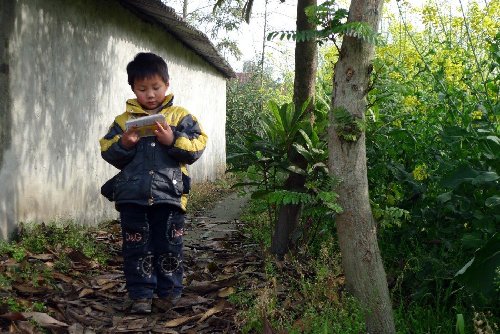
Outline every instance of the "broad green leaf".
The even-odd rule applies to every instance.
[[[479,184],[490,182],[498,180],[499,176],[494,172],[481,172],[481,174],[480,174],[472,180],[472,184],[476,185]]]
[[[293,146],[299,154],[300,154],[307,160],[311,160],[311,155],[308,150],[303,147],[302,145],[295,143],[294,142]]]
[[[323,169],[327,174],[328,172],[328,167],[325,163],[319,162],[320,163],[316,163],[312,165],[312,169],[315,170],[313,169],[319,168]]]
[[[442,203],[449,202],[447,201],[451,200],[453,192],[447,192],[442,194],[441,194],[438,196],[437,197],[438,201]]]
[[[300,167],[293,165],[291,165],[287,167],[287,171],[288,170],[294,173],[302,175],[306,175],[306,172],[302,169]]]
[[[268,196],[271,191],[267,190],[256,190],[258,191],[254,191],[251,195],[251,198],[254,199],[264,198],[264,197]]]
[[[458,187],[461,183],[466,182],[471,182],[481,173],[471,168],[468,164],[460,166],[448,176],[442,180],[442,186],[454,189]]]
[[[494,207],[500,205],[500,196],[496,195],[493,196],[486,199],[485,204],[488,207]]]
[[[459,334],[465,334],[465,323],[464,319],[463,314],[457,314],[456,325],[456,332]]]
[[[443,129],[443,136],[446,137],[462,138],[468,136],[469,134],[467,130],[461,127],[457,126],[448,126]]]
[[[325,153],[323,150],[315,148],[311,148],[311,152],[317,155],[321,155]]]
[[[461,240],[462,244],[464,248],[474,250],[479,248],[484,242],[484,240],[482,236],[482,233],[478,231],[473,231],[475,232],[464,234]]]
[[[314,147],[313,146],[313,144],[311,140],[304,130],[300,129],[299,130],[299,131],[306,142],[307,146],[310,148]]]
[[[500,138],[497,137],[497,136],[489,135],[491,136],[487,136],[486,138],[491,141],[492,141],[497,144],[500,145]]]
[[[455,278],[465,284],[466,287],[473,291],[482,293],[484,297],[488,298],[495,288],[494,282],[495,272],[500,265],[500,233],[495,233],[485,245],[474,253],[474,257],[461,269],[455,274]]]

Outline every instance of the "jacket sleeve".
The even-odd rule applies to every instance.
[[[109,129],[108,133],[100,140],[101,152],[101,157],[109,163],[119,169],[123,168],[132,160],[136,153],[136,148],[128,150],[122,146],[120,139],[123,131],[119,125],[115,121]]]
[[[170,156],[179,162],[189,164],[194,163],[201,155],[206,147],[206,143],[208,138],[201,128],[196,118],[190,114],[185,115],[173,130],[174,134],[174,142],[168,153]]]

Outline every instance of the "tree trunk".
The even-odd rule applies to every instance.
[[[370,73],[372,69],[371,63],[374,51],[374,45],[355,37],[344,36],[338,62],[335,66],[334,85],[329,133],[329,165],[331,172],[342,181],[334,190],[339,194],[339,202],[344,211],[336,217],[336,223],[347,287],[350,292],[360,301],[366,312],[366,324],[369,333],[395,333],[392,309],[385,273],[377,241],[376,227],[369,201],[367,174],[365,136],[363,124],[367,102],[366,97]],[[348,22],[366,22],[376,32],[384,0],[352,0],[349,12]],[[346,115],[352,118],[346,120]]]
[[[188,11],[188,0],[184,0],[183,3],[183,19],[186,20]]]
[[[296,108],[301,108],[304,102],[310,99],[308,110],[313,110],[314,106],[315,83],[317,67],[317,47],[315,39],[310,41],[296,42],[295,53],[295,72],[293,101]],[[275,225],[275,229],[272,240],[271,251],[278,256],[282,256],[290,249],[290,237],[295,230],[299,220],[301,209],[300,205],[283,205],[279,210],[278,219]],[[298,0],[297,5],[297,31],[312,30],[317,28],[309,22],[305,12],[305,8],[312,5],[317,5],[317,0]],[[303,191],[306,180],[304,176],[294,173],[290,173],[284,185],[286,190]],[[292,148],[288,151],[288,158],[290,162],[302,168],[307,168],[307,161]]]

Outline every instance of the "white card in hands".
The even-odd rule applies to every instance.
[[[156,115],[145,116],[129,120],[125,124],[126,130],[127,130],[133,127],[137,127],[136,130],[140,137],[154,136],[155,134],[154,132],[157,128],[156,122],[161,124],[165,124],[166,122],[165,116],[161,114],[154,114]]]

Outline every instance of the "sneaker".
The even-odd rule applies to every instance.
[[[133,301],[130,311],[131,314],[148,314],[152,312],[152,300],[150,299],[138,299]]]

